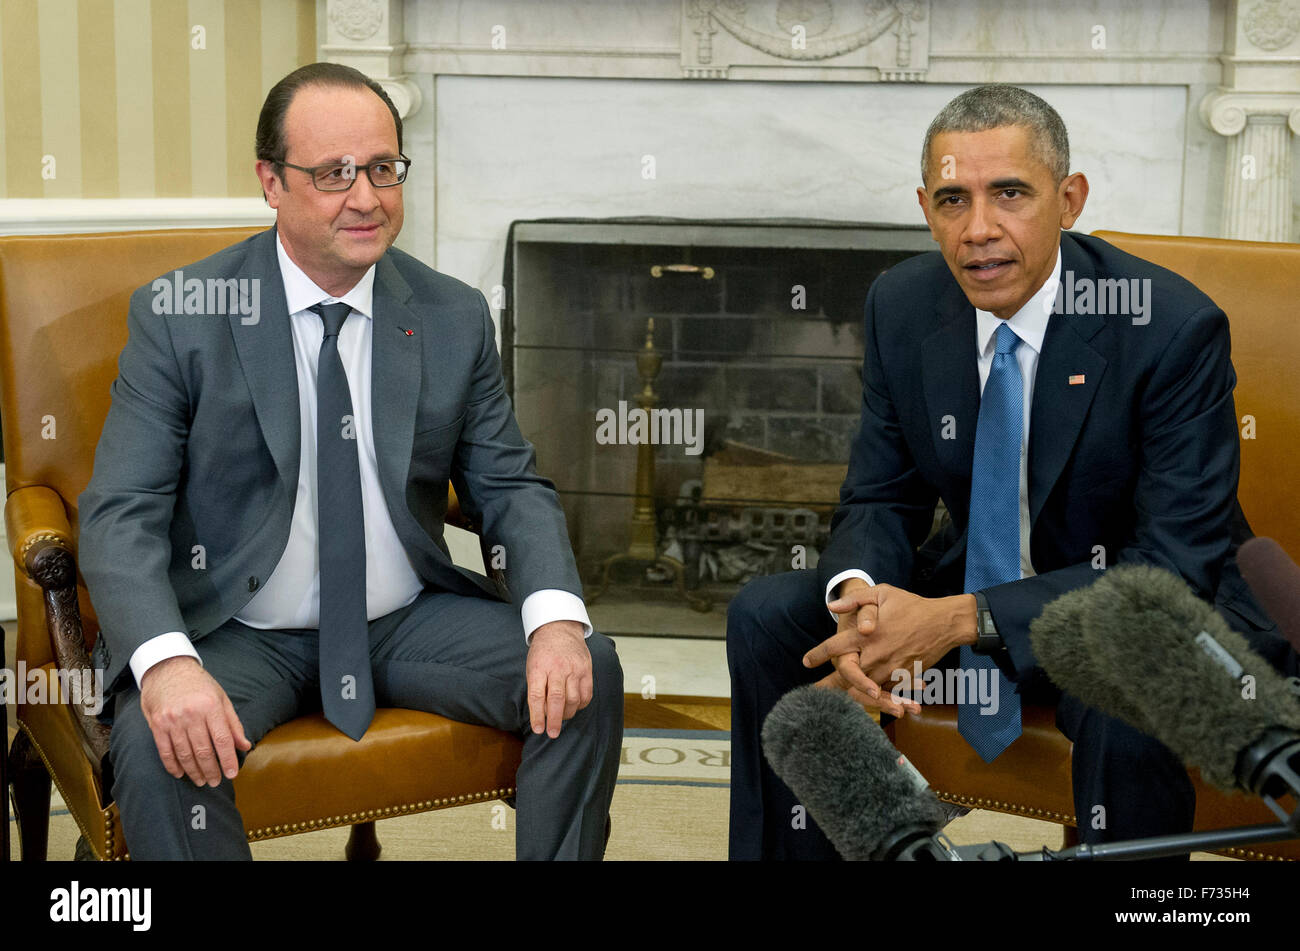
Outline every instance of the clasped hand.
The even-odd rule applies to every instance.
[[[838,616],[838,632],[808,652],[803,659],[804,666],[812,669],[829,661],[836,669],[818,682],[817,686],[840,689],[865,708],[900,716],[907,712],[920,715],[920,705],[914,699],[893,696],[889,690],[902,679],[895,671],[906,671],[909,683],[917,661],[928,669],[957,644],[974,639],[974,597],[969,595],[930,599],[887,584],[869,585],[860,579],[849,579],[843,586],[840,597],[827,606]]]

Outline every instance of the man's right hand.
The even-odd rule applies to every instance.
[[[836,669],[815,684],[820,687],[843,690],[861,706],[900,717],[909,712],[919,716],[920,705],[910,698],[897,697],[869,678],[861,667],[861,653],[874,633],[878,617],[878,606],[873,586],[859,578],[848,578],[840,585],[837,599],[831,603],[838,605],[837,634],[804,656],[804,666],[816,666],[828,659]]]
[[[226,693],[192,656],[176,656],[162,661],[147,669],[141,683],[141,709],[152,732],[162,762],[169,774],[178,779],[187,775],[197,786],[220,785],[222,774],[233,780],[238,771],[236,748],[246,752],[252,747]]]

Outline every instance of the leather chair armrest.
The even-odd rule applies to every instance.
[[[9,496],[5,508],[5,522],[12,556],[16,565],[33,580],[38,580],[34,570],[38,558],[47,548],[56,547],[74,553],[73,534],[62,498],[53,490],[45,486],[33,485],[18,489]]]
[[[86,647],[77,596],[75,552],[71,528],[63,501],[55,491],[45,486],[26,486],[9,495],[5,509],[6,526],[15,563],[43,589],[47,627],[58,667],[67,671],[93,671]],[[73,712],[83,749],[96,773],[108,748],[109,729],[88,711],[96,708],[102,699],[94,695],[82,697],[75,692],[65,699]]]

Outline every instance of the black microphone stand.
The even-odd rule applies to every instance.
[[[1097,861],[1154,859],[1243,845],[1300,838],[1300,805],[1285,821],[1274,824],[1264,824],[1097,844],[1082,844],[1059,850],[1044,848],[1033,852],[1017,853],[1000,841],[967,846],[955,846],[941,834],[935,837],[949,854],[942,857],[929,853],[917,857],[953,861]],[[1281,812],[1281,807],[1267,794],[1264,798],[1275,812]]]
[[[1042,849],[1032,853],[1016,853],[1003,843],[995,842],[971,846],[954,846],[945,839],[938,847],[948,849],[948,861],[1069,861],[1153,859],[1235,846],[1300,838],[1300,768],[1292,762],[1300,763],[1300,735],[1281,728],[1268,730],[1237,757],[1236,774],[1242,788],[1260,796],[1269,808],[1281,821],[1276,824],[1265,824],[1091,845],[1083,844],[1059,850]],[[1289,815],[1278,800],[1287,795],[1293,796],[1299,805]],[[933,847],[923,858],[934,858]]]
[[[1023,853],[977,860],[1048,861],[1126,860],[1140,860],[1161,858],[1240,845],[1300,838],[1300,831],[1288,824],[1278,823],[1249,826],[1203,832],[1161,836],[1144,839],[1098,844],[1082,844],[1057,851],[1044,848],[1039,852]],[[995,847],[1007,848],[1000,843],[991,843]],[[988,846],[970,848],[988,850]]]

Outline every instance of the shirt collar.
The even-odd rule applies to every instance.
[[[288,311],[291,315],[306,310],[322,302],[331,303],[338,301],[349,304],[355,311],[367,317],[372,317],[373,286],[376,268],[373,264],[355,285],[340,298],[334,298],[321,288],[296,265],[288,255],[277,232],[277,254],[284,287]]]
[[[988,311],[976,309],[977,327],[977,354],[984,357],[993,351],[994,345],[993,339],[998,326],[1006,322],[1023,342],[1040,355],[1048,323],[1053,310],[1062,267],[1061,252],[1058,244],[1055,267],[1048,279],[1017,313],[1005,321]]]

